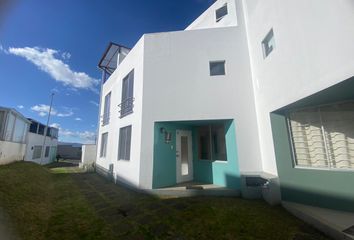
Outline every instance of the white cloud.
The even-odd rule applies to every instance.
[[[67,52],[63,52],[61,55],[61,57],[65,60],[67,60],[71,58],[71,54]]]
[[[36,47],[12,48],[12,47],[7,50],[5,49],[1,50],[17,56],[22,57],[34,64],[41,70],[49,74],[55,80],[62,83],[67,86],[77,89],[89,89],[97,93],[98,91],[95,87],[99,84],[99,80],[91,77],[87,74],[83,72],[77,72],[72,70],[69,65],[65,63],[60,59],[56,58],[56,54],[57,56],[59,51],[48,48],[44,49]],[[66,59],[69,55],[71,54],[65,53]]]
[[[17,108],[22,109],[25,107],[22,105],[18,105]]]
[[[9,53],[0,43],[0,52],[4,52],[5,54],[9,54]]]
[[[90,103],[98,107],[99,105],[100,104],[96,102],[92,100],[91,99]]]
[[[78,117],[74,119],[77,121],[82,121],[82,119]]]
[[[63,129],[59,123],[54,123],[49,126],[57,128],[59,129],[59,137],[61,141],[67,141],[65,140],[72,141],[77,141],[83,143],[94,143],[96,139],[96,132],[88,131],[74,131],[67,129]]]
[[[66,129],[59,128],[59,136],[61,139],[64,138],[72,138],[76,139],[82,143],[94,143],[96,138],[96,134],[95,132],[87,131],[73,131]]]
[[[60,124],[58,123],[53,123],[49,126],[52,127],[60,129],[58,128],[60,128]]]
[[[31,110],[37,112],[39,116],[43,117],[47,115],[49,112],[50,106],[44,104],[40,104],[31,107]],[[64,117],[68,117],[73,115],[75,113],[69,108],[63,108],[66,110],[63,112],[58,112],[56,109],[52,108],[51,111],[51,115],[53,116]]]

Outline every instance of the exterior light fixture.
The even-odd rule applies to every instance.
[[[164,134],[164,140],[166,144],[169,144],[172,140],[172,133],[167,131],[165,128],[161,127],[160,130],[161,134]]]

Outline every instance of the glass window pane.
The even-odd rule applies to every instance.
[[[225,75],[225,61],[213,61],[215,62],[211,62],[209,63],[210,71],[210,76]]]
[[[199,154],[199,159],[204,160],[211,160],[210,141],[210,127],[208,126],[203,126],[198,128],[198,138],[199,142],[198,146]]]
[[[123,79],[122,86],[122,94],[120,108],[121,108],[120,113],[122,118],[123,117],[131,113],[132,113],[133,105],[133,101],[134,101],[133,97],[134,87],[134,70],[133,70]]]
[[[42,150],[42,146],[34,146],[33,149],[33,155],[32,159],[36,159],[41,158]]]
[[[189,170],[188,169],[189,165],[188,156],[188,137],[186,136],[181,136],[181,173],[183,176],[188,175]]]
[[[38,134],[43,135],[44,135],[45,127],[43,124],[39,124],[38,133]]]
[[[5,133],[5,141],[12,141],[12,136],[13,130],[15,123],[15,116],[11,113],[9,113],[7,121],[7,125]]]
[[[111,96],[111,92],[109,93],[105,96],[104,105],[103,121],[103,125],[105,125],[109,123],[110,116],[110,112]]]
[[[225,138],[225,134],[224,125],[212,125],[211,128],[211,135],[212,155],[212,159],[215,160],[221,160],[225,161],[227,160],[226,147]]]
[[[119,140],[118,159],[119,160],[130,160],[131,141],[131,131],[132,127],[130,126],[128,126],[120,129]]]
[[[5,113],[4,111],[0,111],[0,140],[3,139],[3,134],[2,136],[3,129],[5,125],[5,120],[4,116],[5,118]]]
[[[263,54],[265,59],[275,48],[275,42],[273,30],[272,28],[269,33],[266,36],[262,42]]]
[[[322,132],[321,119],[318,109],[313,108],[302,111],[292,112],[289,117],[290,119],[290,124],[292,140],[296,162],[296,165],[300,166],[323,167],[328,167],[329,164],[326,153],[326,148]]]
[[[37,133],[38,127],[38,123],[36,122],[32,122],[30,126],[30,127],[29,131],[33,133]]]
[[[24,142],[25,135],[27,127],[27,125],[22,119],[18,118],[16,118],[15,124],[15,128],[13,136],[13,141],[16,142]]]
[[[227,5],[226,3],[225,5],[215,11],[216,19],[217,22],[221,20],[222,18],[228,14],[228,10]]]
[[[108,134],[109,133],[103,133],[102,136],[101,142],[100,157],[106,157],[107,146]]]
[[[48,157],[49,156],[49,152],[50,148],[49,146],[46,146],[45,153],[45,157]]]

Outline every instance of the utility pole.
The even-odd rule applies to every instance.
[[[42,165],[42,163],[45,153],[45,146],[47,134],[49,122],[50,121],[50,117],[51,113],[53,100],[54,95],[53,91],[51,94],[51,98],[49,111],[48,114],[47,123],[44,130],[44,137],[43,141],[42,150],[41,156],[40,165]]]

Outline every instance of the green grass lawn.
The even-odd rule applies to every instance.
[[[261,201],[249,201],[238,198],[216,197],[161,199],[147,195],[137,193],[109,182],[93,173],[82,173],[76,168],[51,166],[56,168],[43,167],[30,163],[21,162],[0,167],[0,204],[9,214],[19,234],[23,239],[34,240],[48,239],[52,240],[59,239],[152,239],[290,239],[298,240],[315,239],[328,239],[312,228],[292,216],[280,207],[272,207]]]

